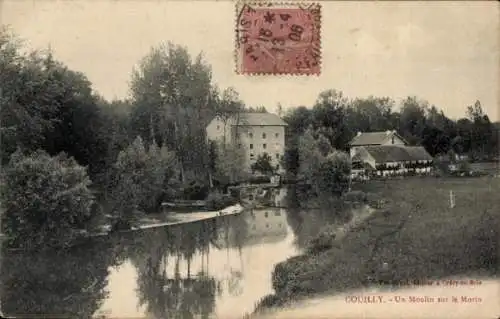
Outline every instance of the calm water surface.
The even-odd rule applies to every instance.
[[[320,215],[305,219],[298,213],[291,217],[285,209],[270,208],[245,212],[241,215],[224,217],[214,220],[115,235],[84,243],[67,252],[56,252],[33,254],[3,250],[1,261],[1,290],[2,312],[7,315],[29,315],[38,314],[86,318],[100,316],[119,318],[133,317],[162,318],[241,318],[245,313],[253,311],[256,303],[264,296],[272,292],[271,277],[275,264],[299,253],[302,245],[308,237],[316,233],[325,221]]]

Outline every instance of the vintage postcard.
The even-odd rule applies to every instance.
[[[498,275],[500,247],[500,33],[500,5],[493,1],[261,1],[87,0],[60,1],[0,0],[0,312],[4,318],[187,318],[246,319],[283,318],[449,318],[500,319],[500,281]]]

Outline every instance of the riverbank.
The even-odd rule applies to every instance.
[[[485,319],[496,318],[500,312],[500,305],[498,301],[498,291],[500,291],[500,282],[499,278],[495,279],[476,277],[478,284],[453,287],[448,285],[435,285],[407,287],[391,291],[367,290],[358,290],[333,296],[323,296],[299,302],[290,307],[273,311],[256,317],[260,319],[291,319],[314,318],[388,318],[436,319],[449,318],[472,318]],[[446,278],[443,282],[450,280],[461,280],[461,278]],[[471,278],[464,278],[469,282]]]
[[[479,272],[489,275],[497,272],[498,252],[498,231],[500,223],[500,204],[497,198],[500,182],[499,178],[409,178],[400,180],[374,181],[356,185],[354,189],[375,195],[385,200],[385,205],[356,227],[351,229],[334,245],[323,245],[320,250],[310,250],[303,254],[276,265],[272,281],[275,294],[264,298],[257,307],[257,312],[278,306],[282,306],[298,300],[325,293],[339,293],[352,289],[356,289],[379,282],[395,283],[407,280],[442,277]],[[450,209],[449,198],[450,190],[455,194],[455,207]]]
[[[159,227],[170,226],[202,221],[204,220],[211,219],[223,216],[228,216],[241,214],[245,209],[242,205],[236,204],[217,211],[209,211],[185,213],[162,214],[150,215],[147,217],[141,219],[138,226],[133,227],[129,230],[125,230],[120,232],[126,232]],[[95,237],[108,235],[111,230],[111,225],[103,225],[100,232],[91,234],[90,237]]]

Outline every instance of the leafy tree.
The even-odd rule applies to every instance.
[[[99,116],[99,110],[97,106],[97,97],[92,93],[91,84],[83,74],[73,71],[54,59],[51,53],[32,52],[28,54],[21,54],[21,46],[19,41],[5,29],[1,29],[0,36],[0,109],[2,148],[2,163],[7,163],[11,154],[19,147],[28,151],[42,149],[54,156],[63,151],[76,159],[78,163],[89,167],[89,173],[93,176],[104,169],[103,162],[106,151],[106,142],[98,136],[99,127],[102,123]]]
[[[301,134],[305,132],[305,131],[312,123],[312,111],[304,106],[298,106],[300,107],[289,109],[284,117],[284,120],[287,124],[287,132],[289,135],[289,137],[297,137]]]
[[[342,92],[334,90],[329,90],[321,93],[313,107],[312,112],[314,129],[323,134],[329,141],[332,146],[339,149],[345,149],[350,139],[349,131],[345,122],[346,116],[346,111],[348,104],[348,100],[344,96]]]
[[[259,106],[255,107],[250,107],[246,110],[249,112],[256,113],[268,113],[267,109],[263,106]]]
[[[133,132],[149,143],[155,140],[159,145],[163,145],[175,151],[178,161],[183,181],[190,175],[206,177],[208,163],[205,127],[215,114],[215,105],[218,101],[216,91],[211,84],[211,69],[203,60],[200,54],[193,60],[185,48],[168,43],[154,48],[142,59],[139,65],[133,72],[131,88],[133,108],[131,116]]]
[[[351,163],[349,155],[346,152],[334,151],[328,155],[321,164],[316,174],[318,187],[320,192],[340,196],[349,189],[351,167]]]
[[[346,121],[348,122],[351,135],[355,134],[359,131],[363,132],[380,131],[390,130],[394,128],[392,121],[392,110],[394,107],[394,101],[387,97],[379,98],[371,96],[367,98],[355,98],[350,104],[346,112]]]
[[[275,167],[273,167],[272,163],[272,159],[270,155],[266,153],[259,155],[256,161],[251,166],[251,170],[260,172],[263,174],[273,174],[275,171]]]
[[[425,115],[427,111],[428,107],[428,102],[419,100],[415,97],[408,97],[403,100],[401,105],[400,120],[399,130],[410,144],[420,144],[422,141],[423,132],[425,128],[426,123],[426,119]]]
[[[299,179],[303,180],[311,184],[312,184],[315,178],[315,173],[318,171],[321,164],[324,159],[324,156],[321,152],[316,139],[314,138],[312,129],[308,129],[299,139],[298,151],[299,159],[299,166],[298,175]]]
[[[106,201],[108,196],[111,191],[113,174],[113,166],[115,165],[119,152],[129,146],[132,141],[130,134],[129,117],[131,106],[130,101],[123,101],[117,100],[109,102],[101,98],[98,102],[99,108],[99,113],[102,123],[98,132],[98,137],[106,143],[106,154],[103,161],[104,170],[92,180],[103,187],[103,200]]]
[[[218,103],[216,103],[215,108],[215,116],[219,118],[222,122],[223,126],[223,142],[222,146],[225,147],[226,143],[227,130],[229,122],[231,119],[235,120],[237,125],[242,119],[241,114],[244,109],[244,103],[240,100],[238,92],[236,92],[234,88],[228,88],[223,91],[222,96]],[[238,132],[234,132],[236,138]],[[236,124],[236,128],[238,127]]]
[[[174,177],[175,159],[175,155],[164,146],[159,148],[153,143],[147,151],[141,138],[137,137],[133,143],[126,149],[120,152],[115,167],[114,180],[115,184],[112,193],[112,198],[113,206],[111,210],[118,217],[118,221],[133,225],[137,222],[142,212],[154,212],[158,210],[160,201],[164,193],[168,191],[168,188]]]
[[[484,158],[493,153],[494,149],[492,143],[494,131],[488,116],[483,112],[482,107],[480,101],[476,101],[474,106],[467,106],[467,117],[472,123],[470,130],[470,135],[472,147],[473,157],[478,158]]]
[[[9,237],[10,245],[17,247],[28,248],[38,247],[43,244],[49,246],[65,245],[80,235],[81,230],[92,231],[101,217],[98,210],[94,209],[93,195],[89,189],[90,180],[84,167],[80,166],[73,158],[67,157],[64,153],[52,158],[44,151],[40,150],[25,156],[19,151],[13,154],[9,163],[4,172],[4,182],[2,189],[2,199],[4,211],[2,218],[3,232]]]
[[[221,143],[217,143],[216,149],[215,171],[214,175],[216,179],[224,184],[230,183],[234,183],[242,180],[246,177],[247,173],[245,169],[245,154],[243,150],[231,144],[229,144],[224,147]]]

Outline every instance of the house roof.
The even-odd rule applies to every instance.
[[[388,145],[384,145],[382,146],[365,146],[364,149],[374,158],[377,163],[394,162],[408,161],[427,160],[431,160],[434,158],[421,146],[410,146]]]
[[[359,133],[351,140],[350,145],[353,146],[376,145],[380,145],[384,143],[387,139],[392,137],[393,135],[406,142],[396,131],[386,131],[382,132],[367,132]]]
[[[239,125],[242,126],[287,126],[286,122],[283,121],[278,115],[271,113],[240,113],[240,121]],[[233,119],[232,125],[235,125],[235,119]]]

